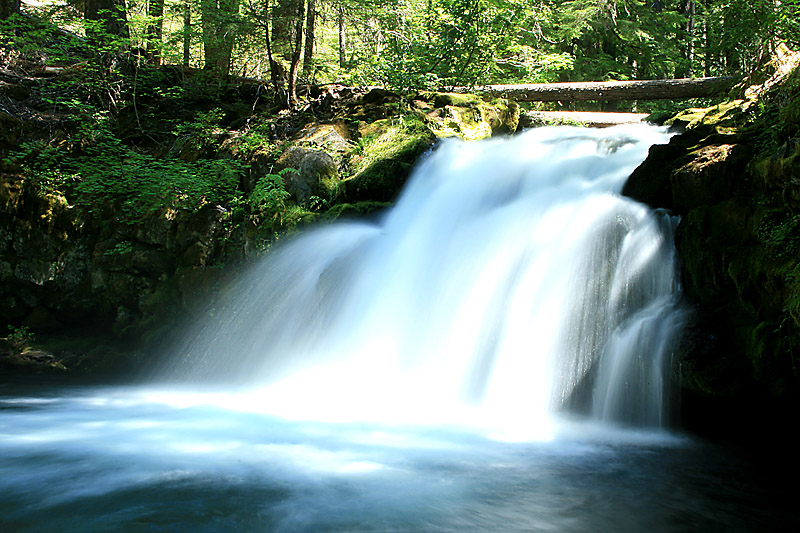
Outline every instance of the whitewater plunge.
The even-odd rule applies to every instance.
[[[508,141],[467,144],[446,141],[418,169],[396,207],[374,223],[339,224],[317,229],[283,246],[230,289],[209,320],[176,345],[173,359],[160,370],[162,383],[99,385],[41,378],[0,381],[0,531],[276,531],[280,532],[363,531],[799,531],[795,492],[785,489],[786,463],[756,464],[746,455],[661,430],[668,414],[670,354],[682,320],[671,239],[674,219],[618,196],[619,188],[652,143],[666,140],[662,130],[641,126],[598,131],[568,128],[535,130]],[[774,457],[774,445],[759,457]]]
[[[291,419],[477,425],[512,439],[545,438],[550,435],[552,413],[573,412],[608,421],[651,427],[663,426],[669,402],[671,355],[682,320],[673,239],[674,217],[650,209],[618,194],[631,172],[646,156],[649,146],[669,139],[663,129],[641,125],[598,130],[565,127],[535,129],[513,138],[475,143],[446,140],[415,170],[396,206],[374,222],[337,223],[308,232],[273,253],[229,290],[209,321],[190,333],[189,344],[164,372],[173,379],[237,386],[237,399],[216,399]]]

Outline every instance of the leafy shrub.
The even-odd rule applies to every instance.
[[[122,143],[118,138],[100,126],[87,136],[86,132],[68,148],[51,146],[38,142],[27,143],[12,158],[21,164],[30,182],[42,190],[62,192],[76,205],[81,205],[92,213],[112,206],[124,222],[134,223],[143,216],[167,205],[176,208],[195,209],[210,203],[227,203],[238,194],[238,187],[245,168],[245,164],[235,160],[203,160],[188,162],[177,159],[161,158],[136,152]]]

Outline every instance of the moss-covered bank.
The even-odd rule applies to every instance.
[[[656,207],[668,208],[682,216],[676,236],[685,291],[693,309],[693,320],[686,338],[679,372],[684,390],[684,420],[689,426],[704,430],[730,431],[754,424],[772,424],[777,417],[796,412],[800,395],[800,219],[798,211],[800,168],[797,157],[800,128],[800,71],[796,67],[800,57],[785,50],[775,66],[775,75],[764,84],[739,88],[738,98],[711,108],[685,111],[667,122],[686,130],[667,145],[653,147],[647,160],[634,173],[623,192]]]
[[[0,320],[0,366],[37,371],[113,370],[137,361],[135,354],[144,343],[172,330],[181,318],[206,309],[198,303],[207,300],[237,268],[301,227],[345,217],[367,215],[391,204],[419,157],[442,136],[456,135],[469,138],[514,132],[520,115],[516,105],[505,101],[429,93],[400,94],[385,90],[339,87],[311,88],[305,108],[287,113],[252,95],[250,80],[213,93],[215,108],[204,97],[214,92],[194,76],[167,67],[142,77],[159,88],[139,98],[136,109],[124,108],[112,113],[87,104],[78,107],[59,91],[78,91],[73,78],[19,79],[19,83],[0,85],[2,132],[0,136]],[[54,100],[59,113],[46,115]],[[187,84],[194,84],[193,97],[188,97]]]

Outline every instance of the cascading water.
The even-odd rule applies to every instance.
[[[418,167],[397,205],[375,223],[343,222],[313,230],[271,254],[232,288],[210,321],[191,333],[191,345],[167,370],[167,375],[195,381],[228,382],[258,390],[258,402],[272,412],[289,418],[481,424],[526,438],[547,434],[552,412],[572,409],[601,419],[651,426],[663,425],[669,387],[669,361],[682,316],[672,240],[674,219],[618,195],[628,175],[643,160],[650,145],[668,139],[665,131],[645,125],[608,129],[548,128],[532,130],[510,140],[470,143],[447,140]]]
[[[375,223],[340,223],[317,229],[279,248],[228,291],[207,322],[174,349],[176,357],[161,369],[161,383],[78,385],[72,381],[0,380],[0,530],[5,531],[420,531],[702,531],[797,530],[800,524],[792,491],[780,498],[775,487],[785,487],[785,471],[751,464],[750,458],[657,428],[665,422],[670,352],[682,320],[672,245],[673,218],[618,196],[621,185],[652,143],[667,140],[662,130],[641,126],[597,131],[569,128],[532,130],[511,140],[468,144],[446,141],[417,170],[397,206]],[[554,415],[561,412],[582,414],[578,421]]]

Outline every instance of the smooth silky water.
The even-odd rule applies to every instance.
[[[781,491],[763,480],[763,473],[732,452],[680,435],[675,415],[677,362],[672,357],[685,319],[672,240],[677,219],[620,196],[619,190],[652,145],[669,139],[663,130],[645,125],[605,129],[541,128],[510,139],[476,143],[444,142],[420,164],[395,207],[373,222],[345,222],[315,229],[280,247],[223,292],[206,320],[189,329],[163,354],[147,385],[72,386],[61,383],[7,382],[0,387],[0,520],[3,531],[228,531],[665,531],[752,530],[798,523]]]

